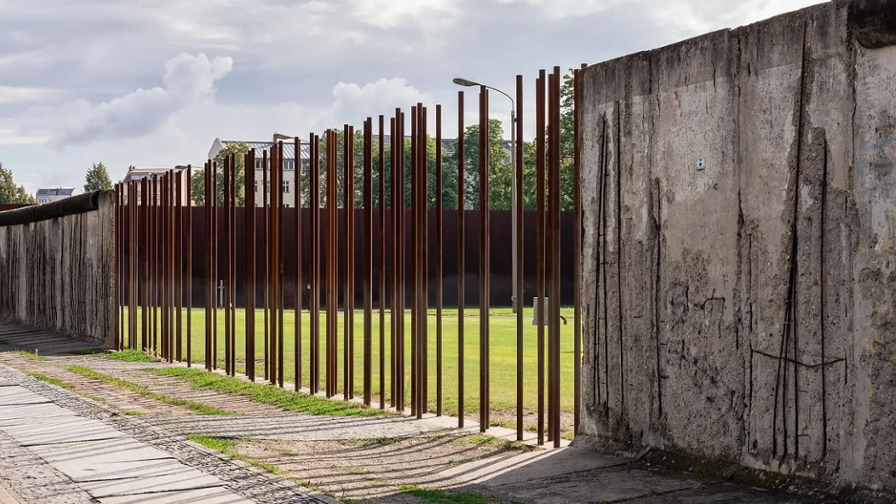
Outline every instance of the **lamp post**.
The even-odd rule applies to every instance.
[[[511,177],[512,201],[512,270],[516,272],[518,259],[517,240],[517,221],[519,217],[517,214],[517,202],[518,192],[516,175],[516,128],[515,101],[510,95],[496,88],[463,78],[456,78],[452,80],[457,85],[466,87],[483,86],[501,94],[510,100],[511,104],[511,165],[512,173]],[[517,277],[515,273],[512,276],[512,309],[513,313],[517,313],[519,301],[516,296],[517,290]]]

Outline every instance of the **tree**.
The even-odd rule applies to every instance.
[[[28,193],[22,185],[16,186],[14,182],[11,170],[4,169],[2,163],[0,163],[0,204],[35,204],[36,202],[33,196]]]
[[[249,146],[244,142],[234,142],[229,144],[218,152],[214,161],[217,168],[217,200],[219,205],[223,205],[225,193],[224,180],[224,166],[228,157],[234,154],[236,161],[236,178],[235,182],[236,202],[237,206],[243,206],[245,202],[244,186],[245,182],[245,155],[249,150]],[[204,172],[199,170],[192,175],[191,185],[192,199],[197,206],[205,203],[206,192]]]
[[[86,173],[84,189],[85,192],[91,192],[109,190],[113,188],[107,169],[101,161],[100,163],[93,163],[92,167]]]
[[[500,120],[490,118],[489,122],[488,141],[489,206],[491,210],[511,209],[511,162],[510,155],[503,147],[503,128]],[[464,138],[464,153],[465,171],[467,178],[465,185],[465,196],[467,208],[479,209],[479,124],[469,126],[465,129]]]

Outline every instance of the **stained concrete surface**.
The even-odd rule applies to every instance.
[[[711,461],[812,479],[835,490],[866,490],[891,503],[896,492],[896,365],[896,163],[896,45],[857,45],[855,33],[873,31],[877,41],[887,40],[896,0],[842,0],[818,5],[732,30],[722,30],[672,45],[593,65],[580,72],[581,99],[578,110],[582,160],[584,364],[582,433],[609,447],[664,449]]]

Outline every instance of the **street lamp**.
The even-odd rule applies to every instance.
[[[499,93],[503,95],[511,101],[511,160],[512,174],[511,178],[512,184],[512,264],[513,271],[512,278],[512,310],[514,314],[518,311],[517,287],[517,275],[516,275],[518,259],[517,240],[517,221],[519,217],[517,214],[517,202],[518,192],[516,174],[516,128],[515,101],[510,95],[496,88],[463,78],[454,78],[453,83],[463,87],[483,86]]]

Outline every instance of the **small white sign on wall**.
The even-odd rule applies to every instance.
[[[697,170],[704,170],[706,165],[704,157],[699,157],[697,160]]]

